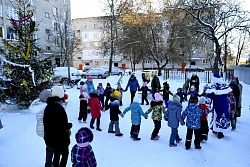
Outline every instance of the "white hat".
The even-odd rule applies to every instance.
[[[63,98],[64,96],[64,89],[63,91],[62,87],[58,86],[54,86],[52,90],[52,97],[58,96],[56,97]]]
[[[205,104],[206,102],[206,98],[203,96],[202,95],[199,99],[199,104]]]
[[[40,92],[39,97],[40,101],[45,102],[47,101],[47,98],[52,96],[52,92],[48,90],[42,90],[44,91]]]

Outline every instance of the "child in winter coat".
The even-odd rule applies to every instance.
[[[86,122],[88,112],[87,110],[89,97],[87,93],[86,92],[82,92],[84,93],[80,94],[79,98],[80,100],[80,106],[78,120],[79,124],[81,121],[82,119],[85,124]]]
[[[124,92],[126,91],[122,88],[120,83],[118,81],[117,89],[116,90],[120,92],[120,98],[118,99],[119,101],[119,105],[122,106],[123,105],[122,101],[123,93]]]
[[[193,84],[190,88],[189,93],[188,91],[188,95],[192,96],[196,96],[197,97],[198,96],[198,92],[196,90],[195,86]]]
[[[109,126],[108,133],[115,133],[115,136],[122,136],[124,135],[120,132],[119,123],[119,114],[122,118],[123,116],[123,115],[120,110],[119,108],[119,104],[120,92],[116,90],[114,90],[110,97],[110,102],[108,106],[106,106],[105,110],[111,109],[110,110],[110,121]],[[115,131],[113,131],[113,127],[115,124]]]
[[[136,140],[140,140],[142,139],[138,137],[140,129],[141,120],[141,116],[143,116],[146,120],[148,116],[144,113],[139,103],[139,98],[136,96],[135,95],[134,101],[126,108],[125,109],[123,112],[124,116],[130,109],[131,111],[131,119],[132,127],[131,125],[130,135],[132,139],[136,141]]]
[[[201,149],[200,143],[201,131],[200,133],[201,122],[200,120],[202,115],[202,111],[197,104],[197,100],[195,97],[191,97],[189,101],[190,101],[190,103],[182,113],[182,117],[184,121],[187,116],[186,124],[187,128],[186,140],[185,145],[187,150],[189,150],[191,147],[192,137],[194,131],[195,138],[194,142],[196,150],[197,149]]]
[[[151,91],[147,86],[146,84],[148,83],[144,82],[143,82],[142,86],[143,85],[140,89],[142,92],[141,106],[142,105],[144,105],[144,99],[146,103],[146,105],[149,105],[149,102],[147,98],[148,94],[148,91]]]
[[[206,98],[203,96],[199,98],[199,106],[202,111],[201,124],[201,141],[203,140],[207,141],[208,137],[209,128],[208,125],[207,116],[210,111],[209,110],[206,104]]]
[[[104,108],[105,107],[104,102],[104,89],[101,82],[100,84],[99,82],[98,88],[97,86],[97,90],[98,90],[100,94],[99,95],[99,101],[102,107]]]
[[[163,93],[163,99],[165,104],[165,108],[168,108],[169,95],[172,95],[173,96],[172,92],[169,90],[170,88],[169,84],[167,82],[167,81],[163,83],[163,89],[159,91],[162,91]]]
[[[88,105],[90,106],[91,110],[91,116],[92,116],[90,124],[90,128],[93,129],[94,129],[94,126],[93,125],[95,121],[96,118],[97,120],[96,126],[97,124],[96,130],[101,131],[103,131],[100,128],[100,123],[101,111],[99,111],[103,109],[100,104],[99,101],[98,96],[99,98],[99,91],[97,90],[92,90],[92,92],[90,94],[90,100]]]
[[[182,88],[178,88],[177,91],[177,93],[176,93],[180,98],[180,102],[181,104],[184,100],[185,96],[185,94],[182,90]]]
[[[230,92],[228,95],[228,100],[229,110],[230,118],[231,122],[232,130],[235,130],[236,128],[236,100],[233,94],[233,92]]]
[[[161,95],[159,93],[155,93],[155,100],[153,101],[151,101],[151,107],[144,113],[146,114],[150,114],[148,113],[152,112],[152,119],[154,123],[155,126],[153,131],[151,135],[151,140],[158,140],[159,138],[158,134],[161,127],[162,113],[163,115],[166,111],[165,112],[165,107],[164,107]]]
[[[80,129],[79,129],[75,136],[77,144],[75,144],[72,148],[71,153],[71,157],[72,167],[96,167],[97,165],[96,159],[91,145],[90,144],[93,140],[93,134],[91,130],[85,127]]]
[[[182,139],[179,137],[178,132],[179,121],[181,125],[184,125],[184,122],[181,116],[182,106],[181,102],[180,104],[180,99],[178,95],[174,94],[173,97],[173,101],[169,101],[169,105],[167,110],[164,115],[164,118],[167,122],[168,120],[168,126],[171,127],[171,134],[169,142],[169,146],[172,147],[174,147],[178,145],[176,143],[177,143],[179,143]],[[177,142],[175,143],[175,140]]]
[[[108,84],[107,82],[107,85],[104,91],[104,96],[106,97],[105,100],[105,107],[108,106],[108,101],[109,103],[110,96],[112,93],[112,89],[109,82]]]

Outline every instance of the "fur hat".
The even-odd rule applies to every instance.
[[[56,97],[63,98],[64,96],[64,91],[62,87],[58,86],[54,86],[52,90],[52,97],[58,96]]]
[[[94,137],[92,132],[89,128],[85,127],[80,129],[79,129],[75,136],[77,144],[78,143],[82,143],[91,142],[93,141],[93,137]]]
[[[180,97],[176,94],[174,94],[173,97],[173,101],[176,102],[180,102]]]
[[[40,101],[45,102],[47,101],[47,98],[52,96],[52,92],[48,90],[42,90],[44,91],[40,92],[39,97]]]
[[[155,93],[155,95],[154,93],[155,101],[162,101],[162,97],[159,93]]]
[[[133,102],[141,103],[140,102],[140,98],[137,96],[135,96],[133,100]]]
[[[114,89],[112,96],[117,99],[119,99],[121,94],[119,91],[115,90]]]
[[[199,99],[199,104],[205,104],[206,102],[206,98],[203,96],[202,95]]]

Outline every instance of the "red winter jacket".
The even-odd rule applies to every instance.
[[[91,110],[91,114],[92,118],[97,118],[101,117],[101,111],[99,111],[103,109],[100,104],[99,101],[99,99],[95,97],[90,97],[90,100],[88,105],[90,106]]]
[[[202,115],[201,120],[207,120],[207,114],[210,112],[207,106],[205,105],[207,104],[199,104],[199,108],[200,107],[202,111]]]

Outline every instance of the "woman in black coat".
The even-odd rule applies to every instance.
[[[64,92],[62,88],[60,87],[54,87],[52,91],[52,97],[47,98],[47,105],[44,111],[44,116],[43,120],[44,128],[44,139],[47,147],[46,148],[46,162],[45,166],[52,166],[52,158],[54,153],[53,163],[53,166],[56,167],[66,167],[69,152],[68,147],[70,143],[70,130],[72,126],[72,123],[69,123],[68,120],[67,115],[65,110],[61,104],[63,101]],[[61,162],[60,159],[60,155],[61,157]]]

